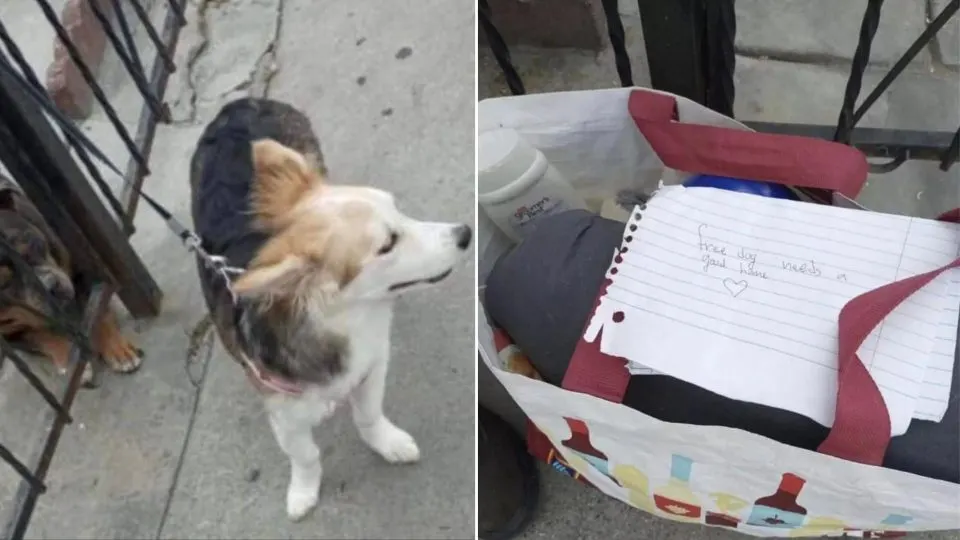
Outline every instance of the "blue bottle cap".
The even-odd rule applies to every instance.
[[[708,187],[745,193],[749,193],[766,197],[791,200],[800,200],[795,192],[783,185],[771,182],[740,179],[713,175],[699,175],[689,178],[683,185],[687,187]]]

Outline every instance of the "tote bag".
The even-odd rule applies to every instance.
[[[561,388],[502,368],[499,353],[508,345],[490,324],[478,302],[478,344],[482,358],[536,427],[531,441],[557,468],[636,508],[677,521],[732,528],[751,535],[788,537],[856,535],[868,537],[898,536],[907,531],[960,529],[960,485],[879,467],[890,434],[889,419],[883,400],[855,351],[877,321],[925,283],[960,265],[959,259],[950,266],[889,285],[849,302],[838,321],[841,344],[837,417],[830,435],[817,452],[791,447],[743,430],[662,422],[619,403],[628,379],[622,360],[600,354],[598,345],[581,339]],[[868,168],[864,156],[854,148],[815,139],[754,133],[741,124],[682,97],[646,89],[630,88],[531,95],[485,100],[478,105],[479,132],[505,127],[515,129],[540,151],[587,198],[603,199],[625,189],[653,192],[661,182],[676,185],[695,173],[761,179],[814,190],[813,195],[828,195],[825,202],[849,206],[865,182]],[[481,211],[478,232],[480,288],[498,257],[512,244]],[[942,218],[957,220],[957,211]]]

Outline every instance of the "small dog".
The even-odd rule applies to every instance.
[[[316,505],[321,481],[321,456],[311,429],[333,414],[338,404],[348,399],[361,440],[390,463],[416,462],[421,454],[414,439],[384,416],[382,405],[390,348],[390,332],[394,298],[401,293],[435,284],[449,276],[471,245],[472,228],[464,224],[420,222],[397,211],[392,194],[368,187],[327,184],[320,145],[306,116],[286,103],[264,99],[242,99],[227,103],[203,133],[191,162],[192,216],[203,250],[244,271],[229,281],[197,257],[201,284],[214,325],[227,351],[242,364],[264,400],[272,431],[292,466],[285,507],[290,518],[298,521]]]
[[[0,237],[19,255],[59,307],[66,312],[76,314],[81,312],[86,299],[76,296],[74,280],[79,278],[72,268],[68,251],[37,209],[13,181],[0,175]],[[45,294],[35,286],[36,281],[18,271],[9,253],[0,250],[0,335],[17,348],[49,358],[61,374],[67,372],[70,351],[73,345],[72,338],[52,327],[44,317],[54,317],[56,312]],[[116,372],[131,373],[141,366],[142,353],[122,335],[112,312],[108,310],[95,327],[91,345],[105,363]],[[84,384],[92,381],[92,369],[89,363],[83,375]]]

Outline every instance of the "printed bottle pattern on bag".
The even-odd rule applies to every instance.
[[[607,455],[594,447],[589,436],[589,429],[584,421],[567,417],[563,417],[571,431],[571,435],[567,440],[561,441],[562,445],[575,453],[577,457],[581,458],[588,463],[595,469],[609,478],[619,486],[619,481],[611,475],[609,468],[609,461]]]
[[[846,523],[836,518],[830,517],[819,517],[810,517],[802,527],[795,529],[790,532],[789,536],[794,537],[823,536],[828,535],[835,536],[848,529]]]
[[[671,476],[667,483],[654,491],[654,501],[658,509],[672,516],[676,519],[699,522],[702,514],[702,507],[699,500],[689,486],[689,482],[692,471],[693,461],[688,457],[673,453],[671,467]]]
[[[632,465],[622,464],[618,464],[613,469],[613,475],[620,484],[624,487],[627,492],[627,498],[631,505],[642,510],[655,514],[656,509],[649,491],[649,479],[644,473]]]
[[[881,523],[877,531],[864,531],[863,538],[872,538],[876,539],[887,538],[895,538],[904,537],[908,534],[905,531],[891,530],[903,526],[914,520],[912,517],[899,514],[889,514]]]
[[[588,485],[592,485],[588,480],[561,457],[555,449],[551,448],[548,453],[546,463],[555,470],[573,478]]]
[[[545,456],[539,455],[550,467],[587,485],[593,486],[579,471],[578,467],[587,467],[585,460],[581,463],[571,463],[564,459],[555,446],[553,442],[555,438],[548,430],[542,427],[537,427],[541,434],[546,438],[549,443],[549,449]]]
[[[592,485],[581,472],[589,466],[611,478],[626,490],[626,500],[635,507],[654,514],[667,513],[670,519],[692,522],[704,522],[708,525],[735,528],[745,527],[745,533],[750,527],[790,529],[786,534],[791,537],[835,536],[844,533],[858,537],[876,539],[905,537],[907,533],[897,529],[913,522],[912,516],[891,513],[873,530],[851,527],[838,518],[826,516],[807,516],[807,509],[798,503],[799,496],[806,484],[806,480],[792,473],[783,474],[778,488],[774,494],[756,500],[745,522],[738,515],[741,510],[750,506],[749,502],[729,493],[715,492],[709,494],[715,505],[715,511],[705,509],[689,484],[695,461],[685,456],[677,454],[672,455],[670,480],[650,496],[649,477],[635,466],[622,463],[614,465],[610,474],[606,471],[611,467],[606,454],[593,446],[586,423],[578,419],[563,417],[571,433],[569,438],[559,443],[571,452],[562,455],[552,441],[545,460],[552,468],[588,485]],[[550,441],[557,440],[541,428],[540,430]]]
[[[802,526],[806,518],[807,510],[797,503],[798,496],[807,481],[792,473],[784,473],[779,486],[774,494],[757,499],[748,521],[749,525],[792,529]]]
[[[733,495],[726,493],[716,492],[710,494],[719,512],[708,511],[704,522],[709,525],[713,525],[736,528],[740,522],[740,519],[734,515],[748,506],[749,502]]]

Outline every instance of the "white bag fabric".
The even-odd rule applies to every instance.
[[[547,436],[569,465],[604,493],[657,516],[704,525],[709,514],[736,523],[736,530],[752,535],[790,537],[856,535],[879,537],[882,532],[960,529],[960,485],[878,467],[859,464],[789,446],[741,430],[665,423],[625,406],[502,370],[490,325],[480,305],[478,315],[478,340],[481,356],[533,423]],[[651,192],[662,178],[668,185],[684,179],[667,171],[628,115],[627,101],[632,89],[553,93],[490,99],[479,103],[478,130],[482,132],[504,126],[517,130],[542,152],[571,183],[587,197],[606,198],[625,188]],[[510,242],[481,211],[478,220],[479,278],[482,285],[498,257],[510,248]],[[746,129],[743,125],[681,97],[676,97],[680,122]],[[796,503],[804,510],[770,508],[754,501],[775,494],[781,482],[801,487]],[[590,444],[607,457],[603,460],[576,452],[560,443],[571,437],[573,424],[587,427]]]

